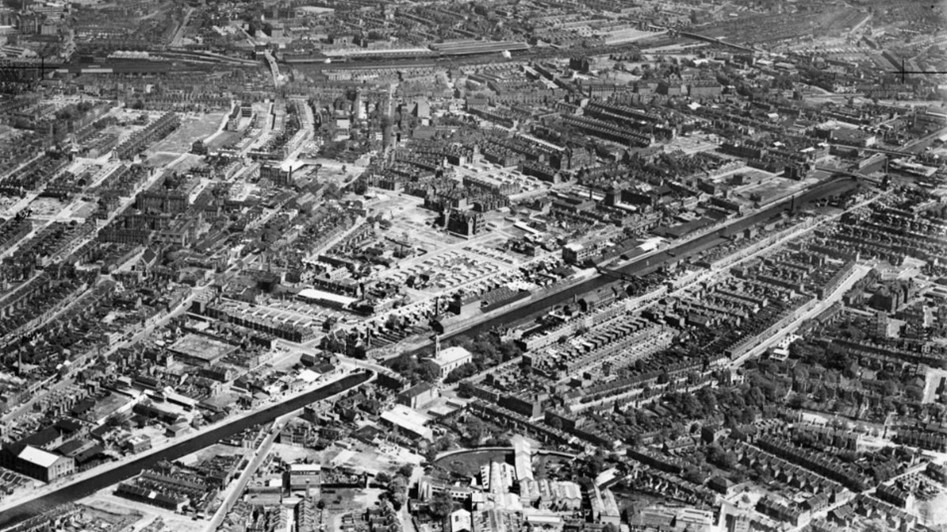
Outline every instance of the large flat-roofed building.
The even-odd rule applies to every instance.
[[[603,524],[612,524],[617,527],[620,525],[620,512],[618,508],[617,503],[611,491],[607,489],[601,491],[595,486],[593,492],[590,496],[590,500],[593,518],[593,520]]]
[[[427,424],[428,418],[420,413],[403,405],[394,405],[391,410],[382,413],[380,418],[383,423],[409,436],[417,438],[422,438],[429,441],[433,441],[433,430],[423,425]]]
[[[582,264],[587,260],[593,257],[597,254],[597,250],[593,247],[587,247],[577,243],[569,243],[562,247],[562,257],[564,261],[570,264]]]
[[[533,480],[532,460],[532,448],[530,442],[524,437],[517,435],[512,440],[515,458],[514,461],[517,479],[521,481],[524,480]]]
[[[3,453],[5,467],[22,474],[46,482],[51,482],[75,472],[75,462],[73,458],[58,455],[33,446],[27,445],[17,449],[18,446],[14,445],[5,449]]]
[[[529,49],[529,45],[523,42],[509,41],[479,41],[472,39],[464,40],[453,40],[430,45],[432,49],[444,55],[461,55],[476,54],[508,51],[519,51]]]
[[[471,514],[469,511],[463,509],[459,509],[450,514],[447,527],[445,532],[470,532],[472,529]]]
[[[315,464],[297,463],[290,465],[289,472],[289,479],[290,489],[296,490],[307,489],[316,490],[320,489],[321,483],[321,464]]]
[[[350,297],[312,288],[308,288],[300,291],[297,295],[299,299],[309,303],[317,304],[328,307],[342,309],[347,307],[356,301],[357,298]]]
[[[397,403],[412,408],[418,408],[431,402],[439,396],[437,388],[427,383],[422,383],[411,388],[399,394],[396,399]]]
[[[466,349],[460,346],[454,346],[442,350],[433,358],[428,361],[437,367],[438,374],[440,378],[446,377],[451,371],[472,361],[472,354]]]
[[[236,350],[236,346],[231,345],[208,337],[196,334],[187,334],[172,345],[170,350],[184,359],[184,361],[190,364],[207,367],[217,364],[224,358]]]

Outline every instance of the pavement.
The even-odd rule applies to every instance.
[[[188,154],[181,154],[139,184],[130,196],[121,198],[119,206],[108,216],[104,222],[97,223],[94,230],[84,237],[79,239],[72,243],[71,249],[75,250],[96,239],[100,230],[110,224],[134,202],[138,194],[154,185],[163,175],[180,162],[187,158]],[[41,224],[37,224],[27,238],[20,239],[15,246],[11,246],[5,253],[12,253],[21,245],[26,242],[34,235],[38,233],[45,227],[53,223],[58,217],[51,217]],[[41,317],[32,320],[28,323],[5,335],[4,340],[11,339],[32,327],[40,324],[46,320]],[[85,292],[75,294],[75,298],[81,297]],[[69,211],[67,206],[64,212]],[[39,275],[38,271],[33,278]],[[59,313],[65,309],[59,309]]]
[[[296,415],[292,414],[291,416],[284,416],[273,422],[268,431],[266,436],[257,448],[252,451],[249,463],[232,485],[227,488],[225,499],[205,528],[206,532],[215,532],[232,509],[234,505],[242,495],[246,487],[269,453],[281,429],[290,418]]]
[[[761,340],[759,344],[752,348],[746,353],[730,363],[730,367],[739,367],[749,359],[757,357],[776,344],[788,335],[794,332],[805,322],[816,317],[842,298],[847,291],[857,282],[868,274],[871,268],[863,265],[857,265],[854,272],[831,294],[810,309],[769,337]]]
[[[179,26],[176,30],[171,42],[171,47],[177,47],[182,45],[183,34],[186,29],[190,19],[194,11],[194,8],[188,7],[182,21]]]
[[[901,150],[913,153],[919,153],[929,146],[934,140],[947,133],[947,127],[944,127],[924,137],[909,142],[902,146]]]
[[[226,126],[229,121],[230,114],[233,113],[234,109],[237,104],[235,100],[231,100],[231,106],[227,113],[222,117],[221,122],[218,127],[216,131],[204,139],[205,146],[210,143],[225,130]]]
[[[838,287],[833,293],[773,335],[763,340],[749,351],[737,359],[731,362],[731,366],[738,367],[751,358],[758,356],[796,330],[806,321],[813,318],[826,310],[843,296],[855,283],[866,275],[872,269],[864,265],[857,265],[855,272]],[[826,217],[798,231],[794,231],[784,237],[776,239],[770,244],[755,252],[727,265],[727,269],[771,251],[791,240],[797,239],[804,234],[812,231],[828,222],[835,221],[845,214],[867,206],[887,194],[880,193],[840,212]]]
[[[642,264],[649,265],[652,257],[686,248],[688,244],[707,235],[736,226],[755,216],[773,209],[773,204],[757,209],[752,209],[737,218],[728,221],[724,224],[714,226],[639,255],[625,262],[609,264],[609,270],[620,270],[636,264]],[[441,337],[451,336],[473,328],[488,321],[497,315],[507,315],[540,299],[550,297],[554,293],[542,293],[523,299],[515,304],[506,306],[491,313],[471,317],[468,322],[451,324],[449,331]],[[426,338],[411,339],[412,344],[401,343],[397,344],[405,350],[418,350],[431,344]],[[413,303],[395,310],[401,314],[412,308],[423,308],[432,304],[431,300],[426,300]],[[566,291],[577,284],[588,279],[583,278],[574,283],[564,284],[558,292]],[[793,193],[793,197],[807,194],[807,190],[803,190]],[[379,314],[378,319],[384,318],[388,314]],[[788,201],[787,198],[781,201]]]

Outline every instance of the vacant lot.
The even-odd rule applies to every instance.
[[[448,470],[464,476],[472,476],[479,475],[481,466],[486,465],[494,461],[501,462],[512,462],[512,451],[493,450],[491,451],[473,451],[449,456],[436,462],[436,464]]]
[[[197,118],[182,118],[182,124],[179,128],[153,147],[151,151],[182,153],[190,151],[193,142],[197,140],[203,140],[217,131],[223,117],[223,113],[209,113]]]

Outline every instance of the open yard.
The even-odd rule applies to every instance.
[[[474,450],[469,452],[452,455],[444,458],[435,462],[438,465],[450,471],[460,475],[469,476],[479,475],[481,466],[486,465],[493,461],[512,463],[513,454],[512,451],[497,450],[486,450],[480,451]]]
[[[224,116],[224,113],[209,113],[197,118],[182,118],[182,123],[180,127],[153,147],[151,151],[182,153],[189,152],[194,141],[203,140],[215,133],[219,127]]]
[[[110,486],[80,501],[81,504],[104,513],[119,516],[129,516],[133,518],[137,517],[137,523],[141,525],[155,522],[158,518],[164,523],[164,527],[158,530],[172,530],[176,532],[198,532],[204,530],[207,523],[203,521],[194,521],[190,517],[147,504],[127,499],[114,495],[115,486]]]
[[[570,464],[571,460],[563,456],[547,454],[537,454],[533,459],[533,465],[536,478],[549,478],[553,479],[564,478],[568,478],[568,475],[559,474],[571,470]]]
[[[243,137],[242,133],[234,131],[223,131],[218,134],[213,136],[206,144],[209,151],[215,151],[232,144],[235,145]]]

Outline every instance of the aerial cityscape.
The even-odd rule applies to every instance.
[[[0,532],[812,532],[947,531],[947,0],[4,0],[0,6]]]

